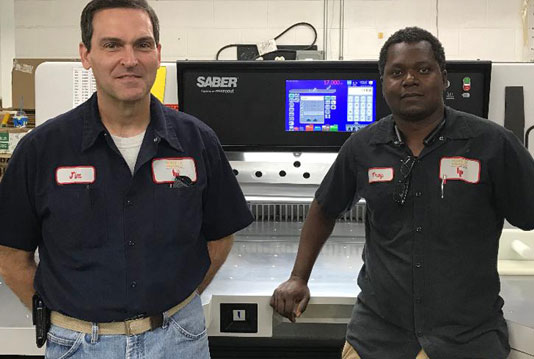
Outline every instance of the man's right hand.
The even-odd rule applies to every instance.
[[[274,310],[291,321],[293,322],[306,310],[310,297],[310,292],[306,282],[303,279],[293,276],[285,282],[279,285],[272,295],[270,303]]]

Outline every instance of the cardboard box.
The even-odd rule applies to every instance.
[[[19,109],[22,103],[24,110],[35,110],[35,71],[38,65],[47,61],[53,61],[66,62],[79,61],[79,59],[63,59],[43,58],[27,59],[22,58],[13,60],[12,77],[12,108]]]
[[[0,128],[0,154],[7,154],[11,155],[13,152],[16,146],[22,137],[30,131],[30,128]]]
[[[0,154],[0,180],[5,172],[9,160],[11,156],[8,154]]]

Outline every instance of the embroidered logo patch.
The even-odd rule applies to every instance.
[[[393,168],[370,168],[368,171],[369,183],[378,182],[389,182],[393,180],[394,176],[394,172]]]
[[[442,181],[459,180],[475,184],[480,181],[480,172],[481,168],[480,161],[461,157],[443,157],[440,162],[440,171],[439,176]]]
[[[90,184],[95,182],[96,176],[96,169],[92,166],[76,166],[72,167],[58,167],[56,170],[56,180],[57,184],[61,185],[76,184]]]
[[[193,183],[197,181],[197,175],[195,162],[193,158],[187,157],[181,158],[168,158],[154,159],[152,162],[152,174],[154,183],[158,184],[173,183],[178,176],[183,176],[188,177],[191,181]]]

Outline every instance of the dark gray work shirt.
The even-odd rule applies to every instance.
[[[151,119],[142,143],[133,175],[100,119],[96,94],[82,105],[34,129],[22,139],[14,153],[0,185],[0,245],[31,251],[39,247],[40,260],[35,279],[35,288],[50,308],[73,317],[94,322],[120,321],[138,315],[151,315],[165,311],[189,296],[203,280],[210,264],[206,242],[225,237],[247,226],[253,219],[236,179],[214,132],[196,118],[167,108],[152,96],[150,108]],[[188,177],[191,183],[173,185],[176,175]]]
[[[363,257],[364,263],[357,280],[361,290],[352,320],[348,327],[347,339],[364,359],[414,358],[422,346],[431,359],[479,358],[505,359],[509,351],[507,330],[502,311],[503,299],[499,296],[500,284],[497,268],[498,247],[504,219],[522,229],[534,229],[534,161],[528,152],[511,132],[496,124],[469,114],[445,108],[445,125],[432,143],[425,147],[417,159],[411,173],[411,182],[405,204],[401,206],[393,201],[393,194],[401,164],[412,152],[397,140],[391,115],[355,133],[347,140],[316,194],[316,199],[327,214],[336,218],[362,197],[366,200],[366,241]]]

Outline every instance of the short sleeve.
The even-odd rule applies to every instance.
[[[37,172],[36,160],[32,150],[31,142],[27,140],[28,134],[19,144],[15,150],[9,162],[5,173],[0,183],[0,245],[28,251],[33,251],[36,249],[40,235],[40,227],[35,208],[34,192],[34,188]]]
[[[237,181],[220,143],[215,134],[209,133],[206,143],[206,163],[208,179],[207,185],[203,195],[203,219],[202,230],[206,240],[217,240],[232,234],[248,226],[253,221],[253,217],[249,209],[241,189]]]
[[[496,198],[496,204],[504,218],[513,225],[525,230],[529,230],[534,229],[534,160],[528,151],[510,131],[506,130],[503,137],[502,156],[494,163],[492,176],[494,179],[494,191]]]
[[[356,138],[353,134],[343,145],[335,161],[327,173],[316,193],[315,198],[325,213],[331,217],[335,218],[347,211],[360,199],[357,196],[357,181],[356,160],[352,149],[356,142]]]

